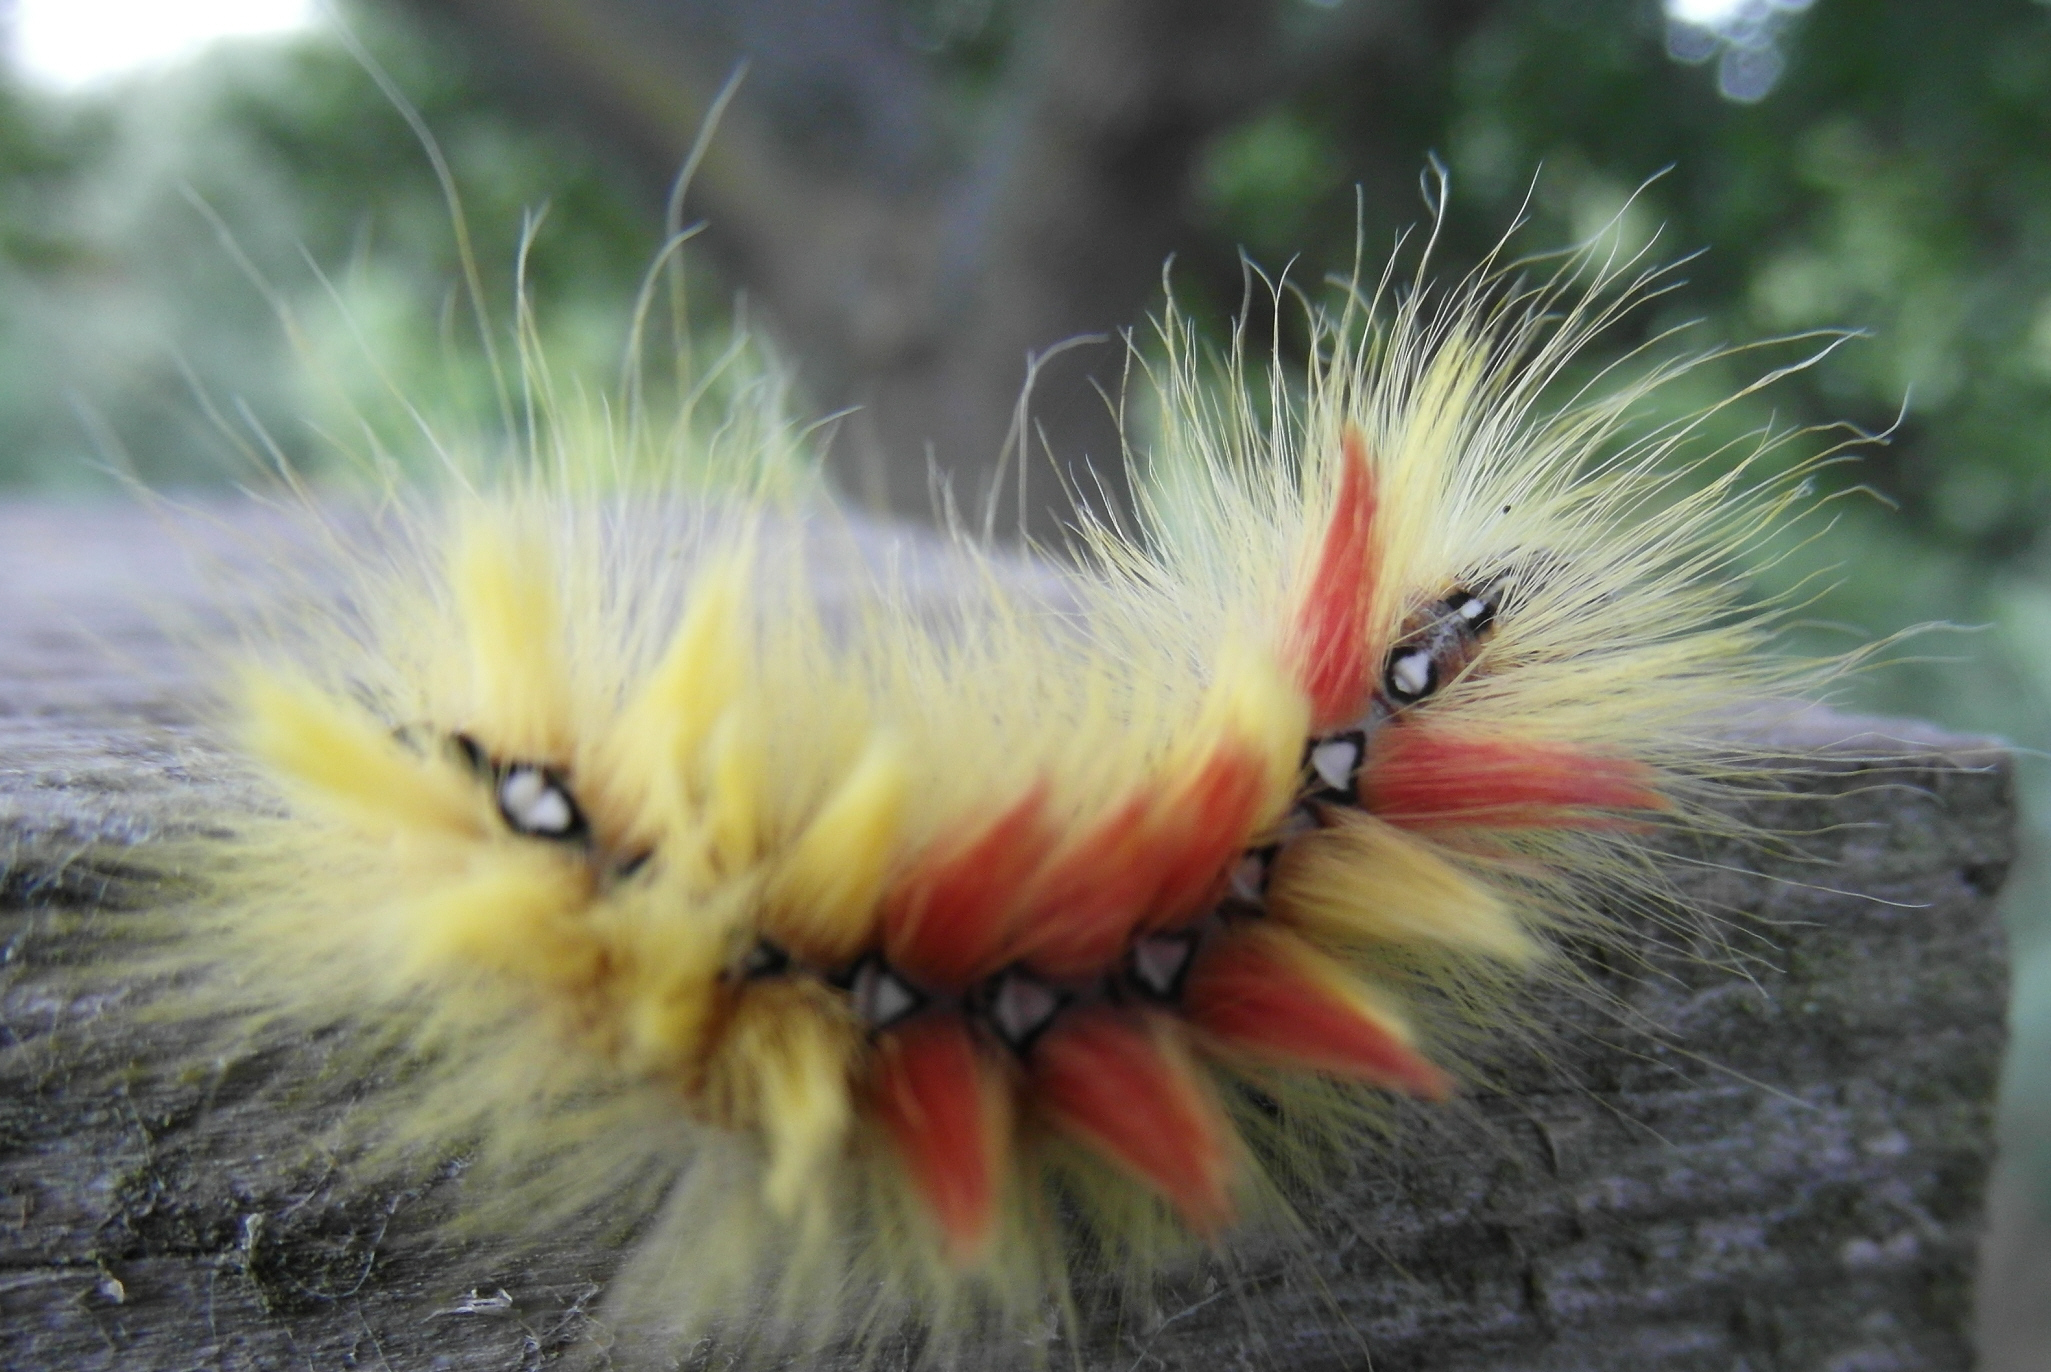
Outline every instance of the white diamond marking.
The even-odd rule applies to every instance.
[[[1251,852],[1244,855],[1234,867],[1231,876],[1231,887],[1234,895],[1247,902],[1257,903],[1262,899],[1267,875],[1268,859],[1260,852]]]
[[[1409,650],[1398,655],[1391,666],[1390,673],[1393,682],[1399,692],[1410,697],[1422,696],[1430,689],[1432,674],[1432,659],[1429,651],[1420,648]]]
[[[498,797],[501,807],[516,828],[527,834],[558,835],[568,832],[574,821],[574,812],[567,795],[536,767],[516,767],[508,772],[500,783]]]
[[[918,993],[893,974],[872,962],[861,969],[853,989],[857,1009],[870,1024],[879,1028],[887,1027],[911,1012],[922,1002]]]
[[[1185,936],[1151,936],[1140,939],[1134,946],[1133,961],[1135,975],[1148,989],[1162,997],[1172,993],[1193,951],[1193,942]]]
[[[1000,1033],[1011,1043],[1021,1044],[1043,1027],[1060,1008],[1060,996],[1050,988],[1029,977],[1014,974],[1003,977],[991,1004],[991,1016]]]
[[[1356,740],[1349,738],[1335,738],[1316,744],[1311,751],[1311,765],[1318,777],[1332,790],[1345,791],[1351,790],[1353,775],[1360,762],[1360,746]]]

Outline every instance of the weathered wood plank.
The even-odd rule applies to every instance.
[[[1397,1146],[1364,1152],[1346,1181],[1318,1201],[1306,1253],[1201,1276],[1145,1311],[1094,1328],[1082,1361],[1106,1369],[1250,1367],[1481,1369],[1962,1369],[2005,1000],[2005,963],[1993,899],[2011,856],[2013,807],[2007,758],[1988,744],[1819,712],[1784,725],[1773,745],[1801,752],[1749,818],[1804,838],[1801,853],[1766,858],[1714,843],[1687,854],[1686,897],[1733,920],[1729,952],[1682,947],[1654,928],[1589,972],[1626,1018],[1565,999],[1540,1011],[1564,1026],[1543,1052],[1512,1053],[1494,1089],[1440,1114],[1419,1111]],[[519,1261],[487,1261],[445,1232],[459,1177],[401,1194],[350,1194],[306,1154],[314,1130],[284,1097],[319,1068],[319,1046],[209,1082],[109,1077],[109,1066],[171,1057],[171,1038],[64,989],[63,966],[90,956],[119,921],[107,862],[79,860],[90,844],[132,842],[232,803],[193,715],[189,654],[171,647],[164,618],[201,597],[184,546],[144,511],[0,507],[0,1035],[0,1365],[21,1369],[334,1368],[513,1369],[578,1360],[605,1348],[604,1286],[616,1262],[617,1235],[576,1232]]]

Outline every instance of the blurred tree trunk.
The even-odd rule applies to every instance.
[[[834,457],[845,486],[871,506],[930,520],[942,485],[965,517],[1056,544],[1079,504],[1116,515],[1129,503],[1111,408],[1126,361],[1115,335],[1141,322],[1166,258],[1187,241],[1191,176],[1208,137],[1301,83],[1343,67],[1373,81],[1377,62],[1422,62],[1482,8],[1477,0],[1435,6],[1412,0],[1047,0],[1004,8],[1014,25],[989,92],[963,98],[909,37],[906,5],[875,0],[402,0],[403,7],[441,21],[497,71],[511,98],[572,119],[643,167],[653,189],[675,176],[722,82],[745,61],[748,72],[691,190],[688,214],[705,219],[716,256],[766,314],[769,330],[796,358],[815,404],[854,407]],[[1042,359],[1025,428],[1015,429],[1031,359]]]

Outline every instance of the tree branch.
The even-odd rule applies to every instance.
[[[876,508],[931,519],[937,477],[966,513],[1056,544],[1078,503],[1125,510],[1121,438],[1103,397],[1119,387],[1126,356],[1117,346],[1068,346],[1083,338],[1109,339],[1140,322],[1165,259],[1190,240],[1190,177],[1209,138],[1281,92],[1389,45],[1401,51],[1455,20],[1402,0],[1357,0],[1327,14],[1293,12],[1276,0],[1056,0],[1022,7],[994,95],[965,111],[942,99],[932,70],[899,37],[895,9],[879,0],[584,0],[406,0],[506,65],[502,84],[534,107],[565,105],[664,184],[680,162],[719,83],[744,59],[751,74],[723,122],[690,199],[716,255],[759,302],[823,410],[857,406],[836,459],[846,487]],[[1029,360],[1058,354],[1038,370],[1029,432],[1011,432]],[[943,134],[947,117],[970,122]]]

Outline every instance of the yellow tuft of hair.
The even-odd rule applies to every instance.
[[[208,853],[214,880],[170,963],[218,967],[192,1000],[243,1025],[244,1042],[343,1025],[398,1071],[353,1116],[380,1162],[474,1153],[479,1210],[537,1242],[536,1218],[608,1212],[633,1177],[663,1195],[617,1298],[621,1322],[766,1358],[923,1328],[940,1352],[1018,1347],[1077,1320],[1071,1273],[1097,1263],[1131,1289],[1246,1234],[1290,1232],[1325,1138],[1353,1139],[1395,1092],[1435,1099],[1493,1045],[1527,1036],[1519,978],[1572,977],[1555,936],[1602,928],[1598,895],[1658,888],[1648,829],[1697,821],[1705,798],[1744,779],[1714,725],[1735,702],[1795,695],[1818,671],[1768,659],[1771,615],[1744,612],[1732,567],[1791,511],[1801,474],[1715,470],[1684,452],[1689,425],[1633,427],[1645,401],[1686,359],[1549,410],[1548,385],[1615,311],[1654,282],[1583,253],[1540,281],[1482,273],[1447,294],[1348,295],[1309,317],[1308,369],[1203,358],[1191,322],[1170,311],[1159,331],[1153,431],[1134,437],[1143,534],[1088,529],[1082,565],[1028,580],[994,550],[957,538],[940,595],[852,557],[827,597],[805,559],[837,534],[772,371],[681,389],[675,421],[565,399],[540,368],[527,377],[538,418],[506,471],[456,470],[445,488],[389,489],[337,553],[332,601],[251,626],[227,727],[276,802]]]

